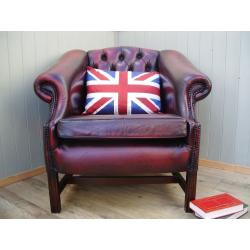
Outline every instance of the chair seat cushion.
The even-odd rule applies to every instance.
[[[124,141],[124,143],[114,143],[110,141],[87,141],[88,142],[76,141],[64,142],[53,151],[54,155],[55,165],[60,173],[71,174],[89,175],[93,176],[102,175],[123,175],[138,174],[175,172],[186,171],[189,164],[191,153],[190,147],[188,145],[180,144],[172,145],[174,144],[166,145],[166,143],[155,141],[144,141],[140,140],[136,142]]]
[[[139,114],[137,115],[99,115],[77,116],[61,119],[58,124],[57,129],[58,137],[66,139],[74,139],[95,138],[97,139],[114,138],[182,138],[187,136],[187,121],[183,118],[179,116],[168,114],[146,114],[148,115]]]

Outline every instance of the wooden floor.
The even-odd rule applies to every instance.
[[[62,195],[62,212],[59,214],[51,214],[49,207],[49,199],[48,195],[46,175],[44,174],[0,189],[0,218],[182,218],[191,219],[195,218],[193,214],[186,214],[183,209],[184,195],[178,184],[158,185],[130,185],[122,186],[97,186],[91,185],[81,186],[71,185],[67,186]],[[197,197],[212,195],[224,192],[228,192],[237,197],[246,203],[250,205],[250,175],[246,175],[208,168],[200,167],[198,178]],[[250,218],[250,213],[248,213],[241,218]]]

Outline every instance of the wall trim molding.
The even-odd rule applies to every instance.
[[[226,163],[224,162],[210,160],[204,159],[200,159],[199,162],[199,167],[205,167],[233,172],[238,173],[245,174],[249,174],[250,176],[250,167],[239,165]],[[45,173],[45,167],[43,166],[39,166],[35,168],[18,174],[13,176],[5,177],[7,178],[0,179],[0,187],[9,186],[7,185],[13,184],[32,177]]]
[[[227,163],[219,161],[216,161],[204,159],[200,159],[199,162],[199,166],[202,167],[206,167],[211,168],[228,171],[238,173],[245,174],[249,174],[250,176],[250,167],[245,166],[241,165]]]
[[[33,169],[29,170],[22,172],[16,175],[7,177],[2,179],[0,179],[0,188],[8,185],[13,184],[32,177],[42,174],[45,172],[45,168],[44,166],[40,166]]]

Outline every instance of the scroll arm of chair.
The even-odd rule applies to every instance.
[[[50,104],[50,115],[49,122],[57,123],[58,120],[64,117],[67,113],[67,107],[69,95],[68,93],[71,84],[74,79],[78,78],[80,79],[81,75],[86,67],[87,63],[87,52],[80,50],[73,50],[66,53],[59,59],[57,63],[48,70],[37,77],[34,83],[34,90],[37,95],[44,101]]]
[[[203,99],[210,93],[212,86],[211,82],[207,76],[194,67],[190,61],[186,57],[177,51],[169,50],[160,51],[159,60],[159,70],[163,77],[163,79],[168,79],[173,85],[175,89],[177,112],[183,117],[187,119],[196,121],[195,106],[196,102]]]
[[[46,71],[37,77],[34,83],[34,90],[37,95],[44,101],[50,104],[50,115],[48,120],[44,126],[44,134],[47,147],[55,148],[57,144],[57,139],[55,131],[55,127],[58,121],[69,114],[68,106],[69,96],[69,92],[71,84],[75,79],[80,79],[84,75],[85,69],[87,65],[87,52],[80,50],[73,50],[66,53],[60,58],[56,64]]]

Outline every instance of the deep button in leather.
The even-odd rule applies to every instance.
[[[142,52],[138,52],[136,56],[137,59],[141,59],[143,57],[143,53]]]
[[[104,52],[101,56],[101,60],[106,61],[107,61],[107,56]]]
[[[98,64],[95,63],[91,66],[94,68],[98,69]]]
[[[132,64],[131,63],[128,67],[129,72],[130,71],[133,71],[134,69],[134,65]]]
[[[120,54],[119,56],[119,60],[122,61],[123,61],[125,57],[124,54]]]
[[[148,63],[146,63],[145,67],[145,71],[150,71],[152,68],[152,66],[150,62]]]
[[[110,70],[115,71],[116,71],[116,67],[113,63],[112,65],[111,63]]]

